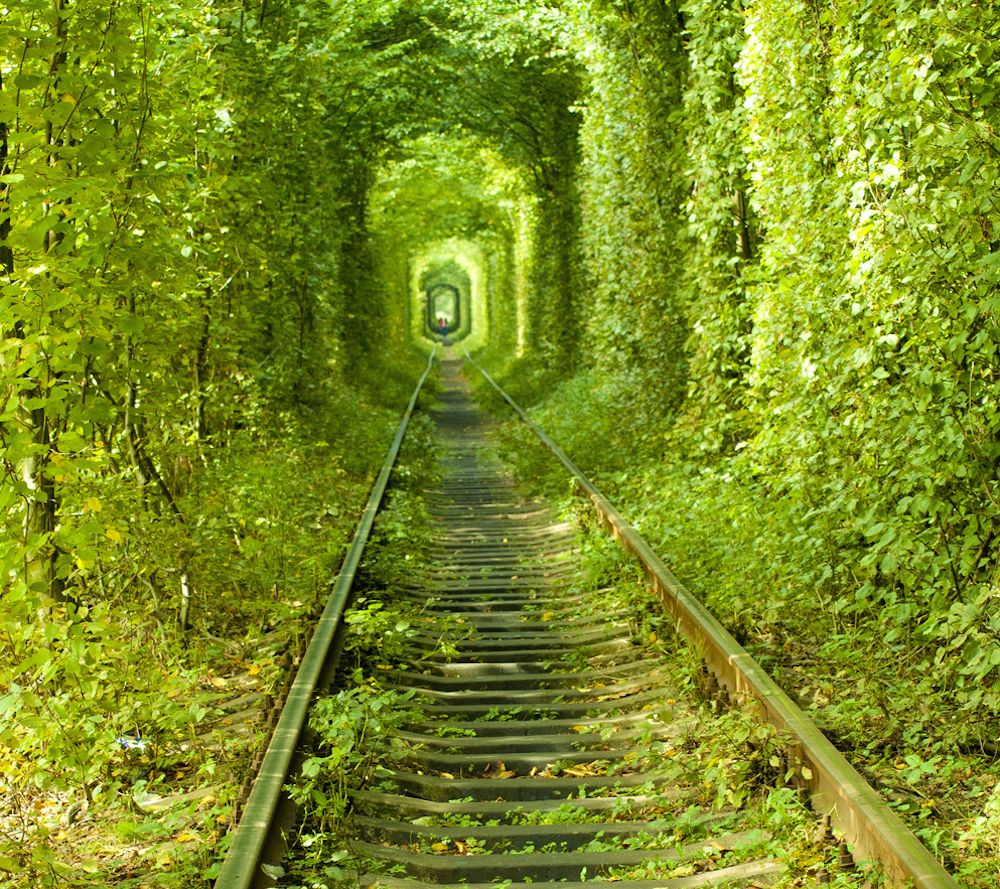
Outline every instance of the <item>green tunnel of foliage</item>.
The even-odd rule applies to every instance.
[[[18,800],[35,788],[116,788],[107,757],[89,754],[135,728],[180,736],[198,719],[177,702],[220,640],[248,639],[312,612],[341,553],[359,502],[421,360],[413,325],[421,281],[465,251],[459,278],[477,282],[472,343],[615,495],[727,622],[750,641],[801,634],[908,663],[923,696],[966,714],[961,744],[995,732],[1000,716],[1000,618],[995,573],[1000,542],[997,282],[1000,277],[998,83],[1000,15],[991,3],[779,0],[562,0],[544,4],[426,0],[233,0],[122,4],[114,0],[21,0],[5,10],[0,39],[0,517],[0,642],[0,780]],[[0,866],[27,867],[24,847]]]

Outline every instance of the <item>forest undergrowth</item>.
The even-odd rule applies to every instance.
[[[855,597],[849,572],[838,572],[839,582],[829,578],[828,560],[839,555],[810,533],[793,500],[775,495],[766,477],[742,449],[708,460],[692,444],[683,422],[649,423],[630,411],[630,379],[585,373],[556,384],[548,370],[526,362],[507,362],[502,368],[503,384],[521,404],[532,405],[531,417],[554,438],[609,497],[687,585],[794,698],[966,888],[993,887],[1000,872],[1000,763],[997,759],[997,714],[955,692],[964,686],[960,662],[923,630],[921,618],[902,622],[894,608]],[[525,477],[542,478],[551,494],[568,497],[568,477],[526,426],[512,418],[503,425],[504,455]],[[482,385],[478,393],[499,411],[505,407]]]
[[[188,525],[109,479],[81,496],[80,510],[92,514],[90,533],[103,538],[101,559],[79,571],[87,582],[74,597],[36,616],[8,592],[0,625],[5,651],[0,709],[4,759],[0,763],[0,885],[7,889],[54,886],[190,887],[209,884],[227,842],[240,789],[267,734],[266,719],[297,661],[345,552],[372,479],[393,432],[410,382],[403,374],[380,374],[380,394],[330,392],[321,407],[262,414],[252,428],[233,431],[224,447],[192,453],[186,480],[174,483],[179,508],[199,517]],[[114,559],[103,562],[110,546],[118,543]]]

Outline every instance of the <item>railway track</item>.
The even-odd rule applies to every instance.
[[[397,663],[382,669],[382,684],[411,694],[423,717],[396,735],[410,747],[409,760],[379,781],[381,790],[356,792],[352,849],[372,862],[402,870],[406,877],[367,877],[365,881],[387,886],[454,884],[488,885],[529,879],[542,886],[669,861],[707,870],[724,853],[747,858],[721,870],[724,876],[765,877],[780,870],[778,862],[752,854],[764,839],[764,832],[720,818],[726,826],[685,844],[666,808],[668,797],[689,823],[711,824],[712,811],[691,812],[683,797],[699,797],[701,788],[681,785],[671,770],[656,767],[669,742],[690,734],[694,713],[684,705],[661,705],[678,697],[667,666],[634,640],[628,613],[604,613],[601,601],[588,603],[581,594],[574,531],[542,504],[523,499],[497,459],[480,412],[473,408],[453,365],[446,369],[446,389],[435,415],[442,450],[442,485],[428,495],[428,507],[436,522],[433,559],[398,596],[424,612],[428,631],[413,637]],[[435,617],[449,616],[443,639]]]
[[[660,592],[674,624],[702,651],[716,689],[746,704],[791,737],[787,760],[818,812],[832,814],[838,836],[818,825],[804,846],[781,855],[763,797],[739,797],[740,806],[712,806],[704,742],[714,731],[705,709],[683,699],[671,655],[635,637],[634,603],[586,590],[576,532],[543,502],[522,495],[497,458],[484,415],[471,401],[457,361],[442,365],[443,390],[434,414],[443,481],[425,496],[434,527],[429,558],[393,587],[393,602],[413,615],[413,628],[391,661],[377,664],[378,683],[405,696],[415,713],[392,732],[396,757],[384,763],[367,786],[352,787],[350,822],[342,826],[362,885],[415,889],[425,886],[558,885],[611,879],[628,887],[764,886],[782,879],[795,885],[818,885],[831,877],[822,860],[853,866],[845,839],[858,858],[879,860],[890,884],[952,889],[956,884],[751,660],[700,607],[562,453],[554,448],[612,531],[641,561],[651,585]],[[216,889],[270,885],[292,817],[279,791],[291,772],[299,736],[279,722],[280,769],[265,761],[252,797]],[[293,700],[329,683],[337,656],[337,631],[347,592],[336,588],[324,652],[315,656],[314,676]],[[383,497],[377,486],[365,520]],[[359,557],[367,531],[356,541]]]

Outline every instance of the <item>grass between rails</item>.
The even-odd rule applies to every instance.
[[[740,452],[728,457],[691,453],[685,431],[666,419],[656,427],[638,417],[621,417],[615,407],[628,380],[584,375],[556,384],[545,372],[523,364],[503,382],[522,404],[534,404],[532,416],[598,484],[691,589],[794,697],[964,886],[974,889],[992,888],[1000,877],[1000,768],[992,717],[977,710],[955,665],[919,631],[914,620],[905,620],[904,606],[867,605],[848,588],[814,580],[823,574],[821,542],[812,538],[787,504],[770,496],[755,467],[741,461]],[[523,474],[543,479],[550,493],[565,494],[567,477],[525,426],[512,419],[503,426],[504,454]],[[479,397],[504,410],[489,388],[479,385]]]

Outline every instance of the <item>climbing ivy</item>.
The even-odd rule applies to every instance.
[[[687,217],[684,300],[690,329],[686,350],[690,357],[684,420],[694,448],[732,447],[746,431],[745,404],[750,355],[748,339],[752,297],[749,286],[761,236],[750,184],[744,137],[747,122],[743,90],[737,77],[736,65],[745,43],[743,2],[688,4],[683,7],[686,24],[685,45],[689,69],[683,102],[689,191],[684,209]]]
[[[932,12],[903,2],[881,16],[876,5],[858,4],[849,16],[793,4],[760,4],[752,10],[741,75],[748,89],[750,149],[756,199],[767,229],[755,299],[752,399],[760,428],[753,456],[767,472],[769,486],[813,527],[817,545],[837,559],[817,558],[818,579],[837,583],[839,610],[875,614],[937,647],[937,660],[977,683],[1000,667],[1000,650],[989,638],[990,610],[976,607],[995,562],[996,423],[995,386],[997,262],[989,212],[998,197],[991,159],[997,147],[989,126],[995,16],[979,8],[945,4]],[[1000,700],[980,687],[958,691],[958,700],[996,712]],[[777,65],[790,46],[798,48],[795,62]]]
[[[624,368],[634,374],[622,387],[623,405],[643,404],[648,410],[672,410],[683,392],[686,358],[682,347],[687,335],[684,303],[677,285],[682,268],[681,238],[684,230],[678,211],[684,189],[683,131],[677,124],[685,73],[678,9],[674,3],[610,3],[598,0],[569,4],[576,27],[574,42],[588,73],[582,142],[581,198],[583,218],[582,245],[593,296],[587,312],[588,359],[613,372]]]

